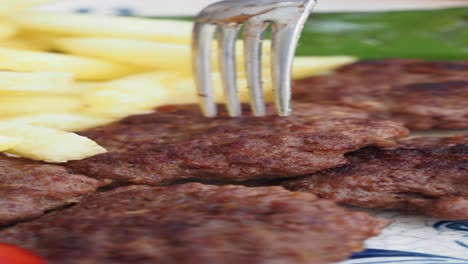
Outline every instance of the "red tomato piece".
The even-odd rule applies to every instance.
[[[29,251],[12,245],[4,244],[0,243],[0,264],[45,264],[47,263],[44,259]]]

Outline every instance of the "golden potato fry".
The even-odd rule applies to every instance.
[[[37,51],[44,51],[47,49],[45,49],[41,46],[36,44],[36,43],[23,39],[18,38],[14,38],[0,41],[0,47],[12,49],[24,50]]]
[[[74,111],[78,109],[83,105],[79,98],[68,96],[8,96],[2,95],[0,98],[0,116],[6,117],[5,116],[9,117],[17,115],[37,113],[53,113],[70,112]]]
[[[10,38],[16,34],[18,30],[18,28],[13,24],[8,23],[0,22],[0,40],[5,40]]]
[[[73,93],[74,77],[73,73],[61,72],[34,72],[28,73],[20,72],[0,71],[0,94],[25,93],[29,94],[32,93],[55,94],[66,93],[64,94]]]
[[[7,150],[17,145],[23,141],[24,140],[20,137],[11,137],[0,135],[0,152]]]
[[[159,70],[169,70],[184,72],[190,72],[191,68],[191,47],[187,44],[177,44],[139,40],[117,39],[91,38],[62,38],[55,41],[57,49],[62,51],[73,54],[98,58],[117,62],[134,64],[136,65],[155,68]]]
[[[183,78],[190,78],[191,74],[189,75],[181,75],[180,73],[173,71],[162,71],[156,70],[158,71],[149,71],[135,74],[126,76],[122,78],[112,81],[121,83],[126,82],[136,82],[142,80],[140,81],[147,82],[156,82],[160,83],[161,82],[166,83]]]
[[[59,130],[58,129],[41,127],[22,124],[18,124],[6,122],[0,123],[0,135],[11,137],[20,137],[24,140],[6,151],[8,153],[35,160],[58,163],[65,162],[72,160],[78,160],[106,152],[106,150],[93,141],[85,137],[80,136],[76,134]]]
[[[311,57],[296,57],[294,61],[293,68],[293,79],[299,79],[308,77],[316,75],[322,73],[326,72],[331,71],[340,67],[357,61],[357,57],[345,56],[325,56],[321,57],[317,56]]]
[[[169,89],[157,78],[149,78],[145,79],[139,78],[135,79],[129,78],[124,78],[104,83],[96,89],[89,93],[84,95],[83,100],[86,112],[102,115],[118,117],[150,111],[155,107],[164,103]]]
[[[54,48],[54,39],[65,37],[62,35],[54,34],[41,32],[37,32],[25,30],[22,29],[15,35],[13,39],[16,40],[28,43],[29,50],[48,51],[52,51]]]
[[[11,15],[12,13],[16,12],[41,4],[54,1],[55,0],[0,0],[0,14],[1,16],[6,15]]]
[[[43,127],[46,127],[58,129],[70,132],[77,132],[92,128],[98,126],[104,125],[112,122],[116,120],[106,117],[101,117],[88,115],[77,113],[40,113],[38,114],[33,114],[4,119],[0,119],[0,121],[5,121],[9,123],[21,124],[25,124]]]
[[[150,89],[156,83],[163,83],[166,91],[165,95],[164,104],[176,104],[193,103],[197,102],[196,89],[195,91],[194,81],[190,74],[183,74],[172,71],[152,71],[128,76],[113,82],[116,83],[125,84],[125,86],[130,87],[137,85],[146,89]],[[216,90],[221,89],[220,82],[220,77],[219,73],[213,73],[213,78],[218,85],[215,85]],[[222,91],[217,91],[217,94],[222,93]]]
[[[16,50],[4,48],[0,48],[0,69],[4,70],[24,72],[49,71],[69,72],[74,73],[77,79],[84,80],[102,80],[114,78],[128,74],[136,70],[136,67],[109,62],[102,60],[69,55],[43,52]]]
[[[166,104],[189,104],[198,103],[198,99],[197,92],[195,88],[194,81],[192,78],[182,78],[172,81],[167,84],[171,89],[166,100]]]
[[[29,30],[43,32],[48,32],[74,36],[90,36],[109,37],[152,40],[176,43],[182,43],[189,44],[191,40],[191,35],[193,24],[192,22],[171,20],[137,18],[110,16],[104,16],[84,14],[61,14],[53,13],[26,12],[12,15],[9,19],[23,28]]]
[[[80,95],[81,96],[91,92],[94,90],[99,88],[104,82],[75,82],[73,85],[73,91]]]
[[[117,62],[126,63],[153,68],[164,71],[175,71],[189,74],[192,70],[191,61],[191,46],[188,44],[178,44],[152,41],[106,38],[63,38],[55,40],[56,48],[61,51],[73,54],[104,59]],[[243,46],[240,40],[237,44],[237,58],[239,71],[243,71]],[[213,69],[218,70],[217,55],[217,48],[213,45]],[[264,57],[267,58],[270,51],[269,45],[270,41],[264,41]]]

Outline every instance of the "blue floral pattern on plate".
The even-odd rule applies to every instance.
[[[388,250],[376,249],[367,249],[365,252],[357,253],[352,256],[352,260],[345,263],[350,264],[384,264],[411,263],[434,264],[468,264],[468,259],[463,259],[444,256],[429,254],[412,252],[404,251]]]
[[[453,264],[468,264],[468,221],[442,221],[421,216],[407,215],[390,212],[369,211],[369,212],[394,221],[392,225],[385,229],[380,236],[370,239],[366,242],[367,250],[353,254],[352,258],[342,264]]]

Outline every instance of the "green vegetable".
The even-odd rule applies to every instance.
[[[298,49],[298,55],[352,55],[366,59],[395,58],[450,59],[455,60],[468,59],[468,8],[463,8],[429,11],[408,11],[377,13],[363,13],[319,14],[312,15],[305,27]]]

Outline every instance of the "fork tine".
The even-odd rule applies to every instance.
[[[263,116],[266,114],[262,84],[262,45],[263,33],[267,26],[266,22],[251,20],[245,23],[243,38],[244,38],[244,45],[245,67],[250,97],[250,103],[254,116]]]
[[[195,76],[195,82],[200,102],[201,109],[205,116],[209,117],[213,117],[217,115],[217,108],[214,95],[211,71],[211,56],[212,42],[217,25],[201,23],[195,23],[193,32],[192,47],[192,60]]]
[[[271,62],[272,76],[272,81],[277,111],[280,116],[289,116],[291,113],[291,85],[293,61],[297,45],[301,27],[301,24],[290,25],[279,23],[274,23],[272,27],[272,58]]]
[[[241,110],[241,106],[238,94],[237,83],[236,51],[235,45],[240,26],[237,25],[221,26],[218,32],[219,54],[219,63],[224,90],[227,108],[229,116],[234,117],[242,116]]]

